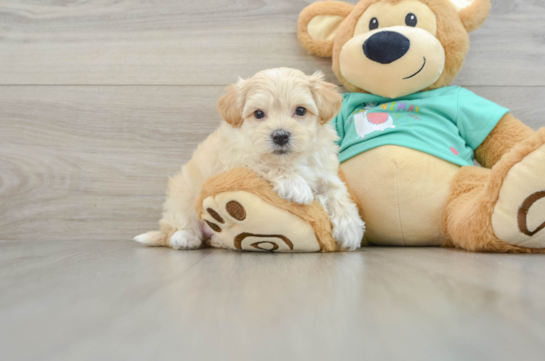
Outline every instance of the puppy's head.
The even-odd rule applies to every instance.
[[[295,159],[313,150],[312,146],[319,136],[321,127],[331,120],[340,110],[342,98],[336,90],[336,86],[323,80],[323,74],[319,72],[307,77],[302,71],[285,68],[278,68],[260,72],[250,79],[242,80],[228,88],[227,94],[219,100],[218,107],[221,117],[234,128],[233,136],[237,137],[237,142],[247,150],[248,154],[265,161],[283,162]]]

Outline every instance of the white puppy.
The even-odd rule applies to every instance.
[[[344,249],[354,250],[360,246],[363,237],[364,225],[345,185],[339,177],[338,147],[335,143],[338,135],[328,123],[340,110],[342,99],[334,85],[323,81],[323,75],[319,71],[310,77],[295,69],[281,68],[259,72],[253,77],[230,86],[226,95],[219,100],[218,109],[224,120],[218,129],[199,145],[192,158],[177,175],[170,179],[160,231],[146,233],[136,237],[135,241],[154,246],[163,245],[178,249],[197,249],[211,233],[198,219],[194,207],[194,202],[205,180],[220,173],[242,166],[249,168],[271,183],[280,197],[299,204],[309,204],[315,199],[321,203],[330,217],[333,228],[333,236]]]

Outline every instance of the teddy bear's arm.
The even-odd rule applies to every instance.
[[[511,113],[507,113],[498,123],[496,126],[484,141],[475,151],[475,158],[484,168],[490,168],[496,164],[501,158],[502,156],[510,151],[512,147],[533,135],[535,132],[516,118]]]

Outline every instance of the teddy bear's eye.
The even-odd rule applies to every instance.
[[[405,21],[407,26],[415,27],[417,24],[418,20],[415,14],[411,13],[409,13],[406,17]]]
[[[379,22],[377,18],[373,18],[370,20],[369,29],[372,30],[377,29],[379,26]]]

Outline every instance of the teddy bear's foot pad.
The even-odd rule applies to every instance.
[[[275,252],[319,252],[321,247],[311,225],[289,212],[270,205],[255,194],[242,191],[220,193],[203,201],[203,211],[202,218],[214,234],[214,244],[220,242],[225,248],[248,251]]]
[[[545,145],[540,145],[511,168],[504,179],[492,217],[492,224],[496,237],[508,243],[518,246],[530,248],[545,248]],[[545,130],[541,130],[535,138],[540,138],[541,144],[545,143]]]

